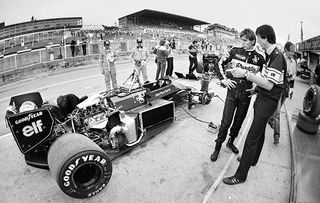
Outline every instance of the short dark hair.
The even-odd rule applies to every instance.
[[[295,46],[292,42],[288,41],[288,43],[287,41],[284,47],[285,52],[286,51],[290,51],[290,49],[293,45],[294,48]]]
[[[198,42],[199,41],[195,40],[191,43],[194,44]]]
[[[263,25],[259,27],[256,30],[256,35],[258,35],[263,39],[267,39],[267,41],[271,44],[275,44],[276,42],[276,37],[273,27],[269,25]]]
[[[247,28],[245,29],[240,33],[240,37],[244,36],[251,41],[255,41],[254,45],[256,42],[256,36],[254,32],[255,31],[250,30],[252,29]]]
[[[110,42],[111,41],[108,40],[104,41],[103,45],[104,44],[105,47],[106,45],[110,46]]]

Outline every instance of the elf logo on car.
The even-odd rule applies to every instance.
[[[31,125],[26,125],[28,126],[23,127],[22,132],[24,136],[29,137],[33,135],[33,134],[37,134],[43,131],[43,127],[42,129],[43,124],[41,120],[37,120],[37,121],[31,123]]]
[[[102,165],[103,165],[108,162],[107,161],[99,156],[93,155],[85,155],[80,158],[76,159],[74,163],[70,164],[67,168],[67,169],[64,173],[65,176],[63,178],[64,183],[63,183],[65,187],[71,186],[70,185],[70,176],[75,168],[81,163],[84,163],[88,161],[93,161],[98,162]]]

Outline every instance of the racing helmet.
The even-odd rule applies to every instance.
[[[19,109],[19,112],[31,111],[32,110],[37,109],[37,107],[35,103],[31,101],[27,101],[23,102]]]

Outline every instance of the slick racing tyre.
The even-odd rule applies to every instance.
[[[298,120],[296,126],[302,131],[311,134],[316,134],[318,130],[320,123],[320,118],[316,119],[312,118],[308,116],[302,111],[299,112]]]
[[[69,196],[75,198],[88,198],[100,192],[108,183],[112,174],[112,164],[106,153],[97,145],[93,141],[81,134],[72,133],[70,134],[66,134],[57,139],[50,147],[48,155],[48,162],[49,168],[54,178],[62,191]]]
[[[303,105],[303,109],[304,113],[312,118],[317,118],[320,113],[320,87],[316,85],[311,85],[306,94],[304,98]]]

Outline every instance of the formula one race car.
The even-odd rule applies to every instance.
[[[88,198],[98,193],[106,186],[112,175],[112,165],[111,160],[130,150],[139,144],[150,138],[172,123],[175,115],[175,106],[173,101],[163,99],[182,91],[173,85],[170,80],[161,80],[157,81],[127,92],[123,89],[114,94],[104,92],[80,98],[73,94],[63,95],[63,99],[58,99],[56,104],[44,102],[39,92],[34,92],[15,96],[11,98],[6,115],[6,120],[20,151],[24,154],[26,163],[31,166],[50,170],[58,185],[65,194],[75,198]]]

